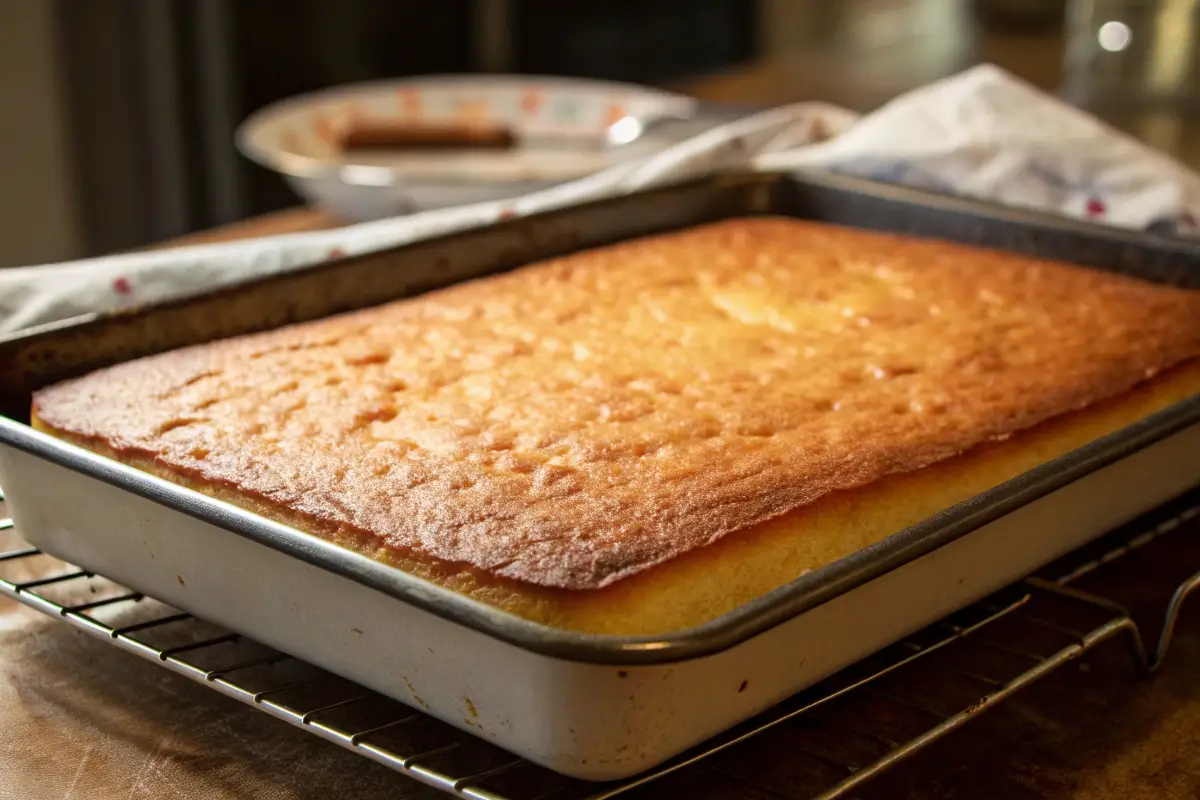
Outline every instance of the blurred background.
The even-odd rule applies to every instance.
[[[1191,119],[1195,100],[1197,0],[578,0],[98,0],[0,0],[0,175],[0,266],[43,262],[124,250],[300,203],[278,176],[249,163],[234,150],[233,130],[250,112],[274,101],[314,89],[377,78],[440,73],[554,74],[633,81],[673,89],[716,103],[752,108],[817,98],[865,112],[904,91],[987,60],[1088,108],[1183,159],[1196,164],[1200,141]]]

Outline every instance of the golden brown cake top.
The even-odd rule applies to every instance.
[[[581,253],[383,307],[131,362],[44,390],[34,398],[39,420],[57,430],[307,515],[331,529],[377,536],[385,545],[534,584],[579,589],[599,587],[840,490],[922,466],[1122,391],[1200,352],[1200,293],[1159,287],[1097,271],[982,250],[783,219],[735,220]]]

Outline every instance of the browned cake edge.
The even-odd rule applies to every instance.
[[[497,577],[473,568],[383,547],[372,537],[353,535],[311,518],[227,488],[196,481],[148,459],[122,457],[102,442],[84,439],[56,429],[33,417],[34,428],[225,502],[336,543],[434,583],[535,622],[562,629],[609,635],[649,635],[681,630],[714,619],[810,571],[825,566],[988,489],[1183,400],[1200,393],[1200,360],[1191,360],[1115,398],[1052,419],[1001,442],[987,443],[963,454],[910,473],[894,475],[857,489],[832,493],[810,505],[742,531],[609,586],[583,590],[556,589]]]

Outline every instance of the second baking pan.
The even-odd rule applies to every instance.
[[[612,780],[647,768],[961,605],[972,601],[1200,482],[1200,397],[1186,400],[808,575],[701,627],[657,637],[611,637],[574,634],[521,620],[310,536],[44,436],[26,426],[31,391],[51,382],[140,355],[365,306],[585,247],[734,216],[775,213],[943,238],[1058,258],[1196,288],[1200,251],[1189,245],[833,177],[729,176],[545,214],[318,267],[139,312],[73,320],[0,343],[0,405],[10,418],[0,420],[0,476],[17,522],[34,545],[406,702],[552,769],[583,778]]]

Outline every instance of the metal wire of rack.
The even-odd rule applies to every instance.
[[[1200,514],[1199,492],[1118,531],[1045,573],[1025,580],[912,635],[645,775],[614,784],[595,784],[569,779],[517,758],[434,719],[307,664],[71,566],[24,580],[0,579],[0,593],[166,669],[442,791],[474,800],[604,800],[700,770],[715,770],[726,778],[771,795],[754,763],[784,746],[790,764],[786,794],[830,800],[839,798],[960,727],[982,711],[1106,641],[1123,637],[1138,671],[1149,674],[1165,658],[1181,605],[1200,584],[1199,572],[1177,586],[1169,602],[1155,648],[1147,652],[1137,625],[1123,607],[1105,598],[1069,586],[1079,578],[1171,532]],[[18,546],[0,554],[0,566],[50,558],[34,548]],[[0,531],[13,529],[12,520],[3,519]]]

